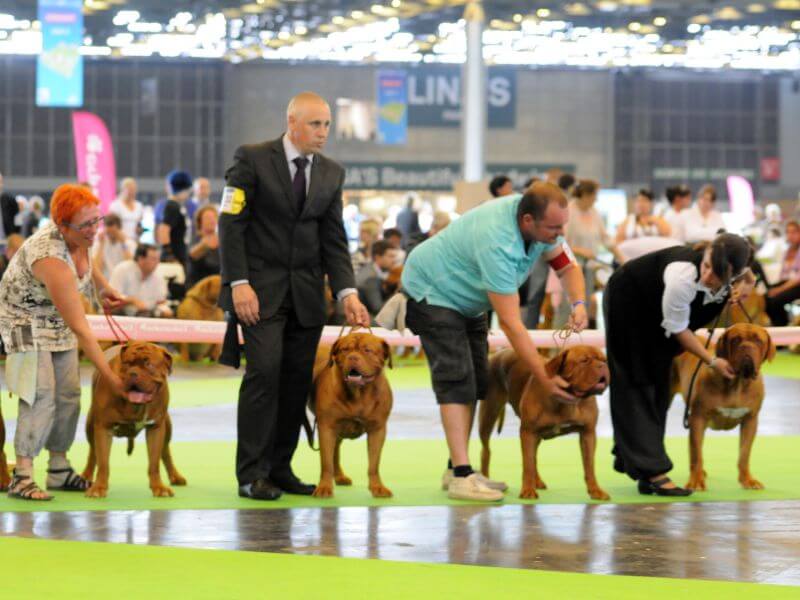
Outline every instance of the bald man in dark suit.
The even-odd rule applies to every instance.
[[[294,97],[287,108],[287,133],[275,140],[237,148],[233,164],[226,173],[219,226],[223,286],[219,304],[242,324],[247,363],[239,394],[238,419],[237,475],[240,496],[270,501],[285,493],[311,495],[315,486],[301,482],[290,468],[311,383],[313,363],[325,318],[324,281],[326,274],[335,297],[342,302],[349,323],[369,325],[369,314],[358,298],[342,218],[342,191],[345,175],[343,167],[320,153],[328,137],[331,120],[329,105],[317,95],[309,92]],[[238,360],[231,361],[230,346],[235,343],[235,321],[229,321],[229,333],[221,361],[238,366]]]

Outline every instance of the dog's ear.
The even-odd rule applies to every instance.
[[[164,348],[163,347],[159,347],[159,348],[163,354],[168,368],[168,374],[172,373],[173,358],[171,354]]]
[[[388,362],[389,369],[393,368],[391,348],[387,342],[383,339],[382,343],[384,354],[384,360]]]
[[[341,338],[336,340],[331,348],[328,366],[331,367],[335,364],[335,356],[339,349]]]
[[[726,330],[719,339],[716,344],[716,356],[728,360],[730,357],[730,350],[731,352],[730,343],[730,339],[729,332],[730,331]]]
[[[762,339],[767,338],[763,344],[763,360],[770,362],[773,360],[776,354],[776,347],[768,332],[763,331]]]
[[[126,352],[126,350],[128,350],[130,346],[130,342],[125,342],[125,343],[121,345],[120,350],[118,357],[119,356],[120,361],[124,361],[124,356]]]
[[[546,365],[546,371],[550,377],[561,374],[566,364],[567,356],[570,350],[565,350],[555,357],[550,360]]]

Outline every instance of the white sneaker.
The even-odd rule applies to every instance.
[[[448,487],[448,497],[451,499],[468,500],[489,501],[499,501],[503,499],[503,493],[497,490],[492,489],[485,485],[478,477],[478,473],[474,473],[466,477],[453,477]]]
[[[486,486],[494,490],[504,492],[509,488],[505,482],[492,480],[484,476],[482,473],[476,472],[475,474],[479,480]],[[448,491],[450,482],[454,479],[454,473],[453,469],[446,469],[442,476],[441,483],[441,490]]]

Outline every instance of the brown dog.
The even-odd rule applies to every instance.
[[[2,408],[0,405],[0,491],[6,491],[10,483],[10,474],[6,456],[4,449],[6,434],[2,412]]]
[[[776,349],[767,331],[760,326],[739,322],[727,329],[716,345],[716,356],[728,360],[737,375],[733,380],[728,380],[706,365],[702,365],[696,377],[691,394],[689,425],[690,431],[690,478],[685,487],[691,489],[706,490],[706,473],[703,467],[702,448],[705,430],[709,427],[714,430],[729,430],[740,425],[740,446],[738,464],[740,485],[746,489],[763,489],[764,485],[752,476],[749,469],[750,454],[757,430],[758,416],[764,397],[764,384],[760,369],[762,364],[773,359]],[[686,401],[692,376],[696,369],[699,359],[692,354],[683,353],[673,362],[672,392],[681,394]]]
[[[598,411],[595,395],[603,392],[609,383],[609,373],[605,356],[599,349],[582,344],[563,351],[545,365],[549,376],[559,375],[570,384],[568,391],[581,400],[576,404],[568,404],[549,397],[513,349],[506,349],[493,355],[490,360],[490,376],[487,397],[479,405],[479,432],[482,444],[481,471],[488,478],[490,457],[489,440],[494,425],[500,418],[499,431],[502,426],[502,418],[507,401],[521,420],[520,435],[522,447],[523,477],[520,498],[538,498],[537,489],[547,489],[538,472],[537,459],[538,447],[542,439],[547,439],[579,431],[584,475],[590,497],[597,500],[608,500],[609,496],[599,485],[595,477],[594,464]]]
[[[221,277],[217,275],[212,275],[202,279],[191,288],[177,309],[177,318],[187,320],[224,321],[224,312],[217,304],[221,288]],[[217,360],[221,351],[221,344],[196,344],[180,343],[180,355],[183,360],[199,361],[208,356],[213,361]]]
[[[319,433],[321,468],[320,480],[314,493],[316,497],[333,497],[333,485],[351,485],[352,480],[343,473],[340,462],[340,448],[343,438],[353,439],[367,433],[369,490],[374,497],[392,497],[391,491],[383,485],[379,472],[380,457],[387,433],[386,425],[392,407],[393,397],[391,389],[383,370],[386,362],[392,367],[390,347],[384,340],[368,333],[352,333],[335,341],[333,348],[319,347],[315,363],[313,377],[314,381],[310,404],[316,416]]]
[[[87,464],[82,476],[94,482],[85,494],[89,497],[105,497],[108,491],[110,450],[113,437],[128,437],[128,455],[133,451],[133,440],[141,430],[145,428],[148,453],[148,472],[150,487],[154,496],[159,497],[174,496],[173,490],[162,482],[159,469],[162,459],[172,485],[185,485],[186,481],[175,468],[169,448],[172,430],[172,424],[168,413],[169,393],[167,378],[171,372],[172,357],[166,350],[152,343],[132,341],[107,351],[116,355],[109,361],[112,369],[119,375],[128,391],[128,398],[114,395],[106,380],[96,373],[93,379],[91,405],[86,421],[86,432],[90,447]],[[97,466],[97,478],[93,478]]]

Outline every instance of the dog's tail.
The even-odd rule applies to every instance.
[[[131,455],[133,451],[134,447],[134,437],[128,437],[127,451],[127,455]]]

